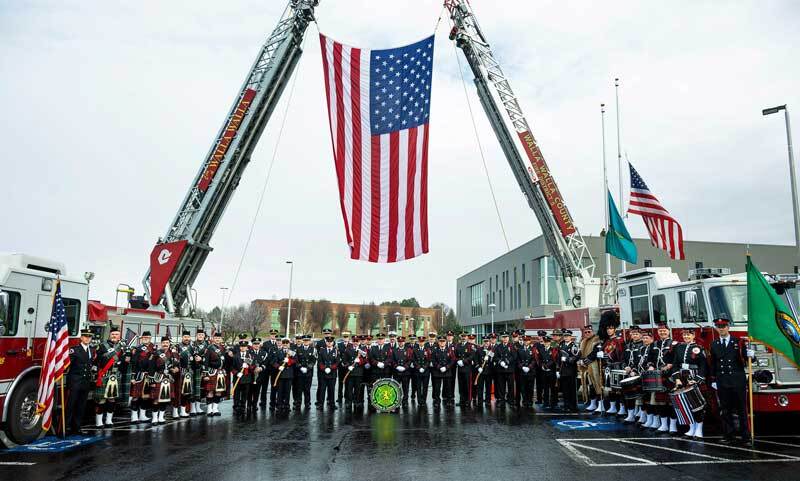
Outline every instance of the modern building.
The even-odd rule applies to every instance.
[[[435,324],[441,322],[441,311],[435,308],[411,307],[405,307],[397,305],[375,305],[379,316],[378,322],[363,332],[359,327],[359,316],[365,305],[330,302],[327,316],[321,325],[313,322],[312,305],[314,301],[293,299],[291,319],[299,321],[291,327],[292,332],[309,333],[319,335],[321,329],[330,328],[336,335],[340,335],[342,330],[347,330],[354,334],[374,334],[395,330],[402,335],[408,335],[412,333],[419,335],[436,329]],[[252,303],[262,306],[268,318],[266,329],[285,327],[286,311],[288,307],[287,299],[274,300],[258,299]],[[341,329],[337,318],[341,314],[347,317],[346,329]]]
[[[565,285],[554,259],[550,257],[544,238],[540,236],[458,278],[456,309],[459,322],[468,329],[480,334],[489,332],[493,316],[496,331],[521,326],[523,318],[551,317],[554,311],[561,309],[559,291],[565,292]],[[754,261],[761,270],[772,273],[786,273],[799,272],[795,246],[724,243],[717,242],[685,241],[684,248],[686,260],[676,261],[669,258],[665,252],[652,246],[649,239],[634,239],[638,253],[638,264],[627,264],[627,270],[645,267],[669,267],[683,280],[687,280],[690,269],[703,268],[729,268],[731,273],[744,272],[746,252],[750,252]],[[606,272],[604,237],[589,236],[584,239],[596,265],[595,277],[601,278]],[[611,257],[611,274],[616,276],[621,270],[621,260]]]

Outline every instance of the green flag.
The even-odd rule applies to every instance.
[[[633,264],[637,263],[637,251],[634,243],[624,224],[615,204],[610,192],[608,192],[608,207],[609,211],[610,223],[605,239],[605,252]]]
[[[782,299],[770,285],[748,256],[746,265],[747,287],[748,335],[754,340],[764,344],[785,357],[796,366],[800,368],[800,326]]]

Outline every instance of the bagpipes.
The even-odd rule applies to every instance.
[[[290,359],[295,355],[294,351],[288,350],[281,365],[278,369],[278,374],[277,374],[273,383],[273,387],[276,387],[282,373],[285,369]]]

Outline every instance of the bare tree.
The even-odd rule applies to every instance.
[[[316,332],[321,331],[325,323],[331,312],[331,305],[330,301],[323,299],[316,301],[312,301],[310,304],[308,320],[307,324],[310,331]]]
[[[340,334],[347,328],[349,319],[349,315],[344,304],[338,304],[336,312],[336,319]]]
[[[360,307],[358,323],[359,332],[368,334],[373,330],[379,327],[381,318],[381,314],[379,309],[373,301],[369,304],[362,304]]]
[[[417,307],[413,307],[411,313],[410,317],[414,320],[411,323],[411,332],[416,333],[418,329],[422,324],[420,317],[420,309]]]
[[[306,303],[303,299],[296,299],[292,298],[291,309],[292,311],[289,316],[290,323],[292,323],[292,329],[293,327],[293,321],[297,320],[301,321],[301,325],[306,319],[305,315]],[[279,318],[280,325],[279,332],[282,334],[286,332],[286,328],[288,304],[288,299],[282,299],[281,304]]]
[[[436,310],[432,318],[433,329],[438,331],[442,329],[448,317],[452,310],[448,305],[442,302],[438,302],[431,305],[430,308]]]

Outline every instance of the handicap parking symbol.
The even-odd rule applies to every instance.
[[[561,431],[611,431],[624,429],[624,425],[613,421],[598,420],[566,419],[559,419],[557,420],[551,420],[551,424],[557,429]]]

